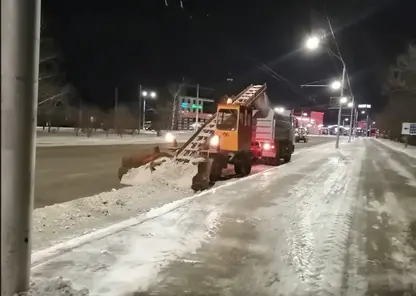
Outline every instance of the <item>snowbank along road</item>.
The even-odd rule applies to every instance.
[[[78,198],[95,194],[102,192],[121,188],[117,175],[118,170],[123,156],[130,155],[134,153],[141,153],[146,154],[151,152],[154,146],[159,145],[163,151],[167,147],[166,143],[162,145],[155,143],[150,144],[132,145],[111,145],[44,147],[37,147],[35,190],[35,208],[43,207],[45,206],[68,201]],[[307,147],[333,140],[332,138],[319,137],[311,139],[309,143],[301,143],[297,144],[297,148]]]
[[[413,295],[416,291],[415,219],[416,215],[416,160],[371,140],[358,139],[349,144],[342,142],[340,150],[335,150],[332,142],[297,155],[296,160],[286,165],[264,171],[246,178],[232,181],[198,195],[185,198],[90,235],[87,239],[79,238],[54,248],[33,254],[33,278],[38,279],[62,276],[71,280],[75,289],[88,288],[90,295],[164,295],[352,295]],[[71,295],[84,295],[85,291],[75,292]]]
[[[121,151],[115,147],[108,153],[109,145],[98,151],[89,147],[82,147],[90,152],[80,160],[72,160],[72,165],[79,162],[80,166],[74,168],[88,170],[91,175],[84,175],[82,179],[73,179],[68,184],[68,178],[63,178],[55,184],[55,191],[50,191],[52,201],[57,199],[54,195],[64,193],[63,197],[68,197],[73,200],[36,209],[33,213],[33,226],[34,234],[32,246],[36,249],[43,248],[95,230],[146,212],[151,208],[158,207],[182,198],[193,195],[190,182],[196,173],[196,166],[178,165],[162,169],[160,166],[152,175],[149,169],[136,169],[131,172],[128,184],[132,184],[136,186],[113,190],[82,198],[76,198],[69,196],[67,191],[74,192],[85,189],[96,190],[111,185],[116,187],[119,181],[114,174],[113,166],[118,167],[121,156],[117,153]],[[309,157],[313,157],[313,152],[309,151],[314,148],[310,142],[306,144],[310,148],[301,148],[304,143],[300,143],[292,160],[296,163],[298,155],[305,153],[312,153]],[[252,174],[258,173],[270,167],[263,165],[257,165],[253,167]],[[58,168],[64,170],[71,170],[71,159],[67,160],[62,161],[70,161],[64,166]],[[326,139],[316,140],[315,143],[325,143]],[[59,153],[51,158],[60,159]],[[228,181],[226,180],[221,182],[217,182],[217,186]],[[49,177],[55,178],[59,171]],[[49,189],[47,181],[45,179],[45,186]],[[125,146],[127,150],[135,147]],[[92,162],[87,161],[91,156]]]

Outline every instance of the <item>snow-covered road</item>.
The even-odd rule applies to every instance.
[[[229,182],[202,194],[177,201],[106,229],[83,240],[33,254],[33,278],[46,278],[62,276],[71,280],[77,289],[87,287],[92,295],[270,295],[397,295],[416,292],[415,238],[416,234],[416,160],[371,140],[358,139],[350,144],[342,143],[340,150],[334,151],[332,142],[298,155],[294,162],[241,179]]]

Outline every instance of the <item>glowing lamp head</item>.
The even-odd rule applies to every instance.
[[[331,88],[335,90],[337,90],[341,88],[341,82],[339,81],[335,81],[331,84]]]
[[[175,136],[171,133],[167,133],[165,136],[165,138],[166,142],[171,143],[173,143],[175,140]]]
[[[315,50],[319,47],[320,43],[320,39],[316,36],[311,36],[313,37],[308,38],[305,45],[306,45],[306,48],[310,50]]]
[[[228,104],[232,104],[232,99],[230,98],[228,98],[226,102]]]
[[[210,142],[210,146],[214,147],[218,147],[219,143],[219,137],[218,135],[214,135],[211,139]]]

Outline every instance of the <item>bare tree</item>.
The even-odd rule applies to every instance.
[[[120,105],[117,109],[115,122],[116,122],[117,129],[117,133],[121,138],[126,131],[134,136],[134,133],[137,128],[137,119],[131,114],[130,109],[126,106]]]
[[[389,138],[398,139],[401,137],[401,122],[416,122],[416,93],[416,46],[409,46],[407,51],[399,56],[394,66],[390,67],[390,68],[384,89],[384,94],[388,96],[388,102],[382,111],[376,117],[378,127],[389,134]]]
[[[171,120],[172,118],[171,125],[171,130],[173,130],[177,129],[178,117],[179,98],[183,93],[185,89],[186,85],[187,84],[183,81],[182,83],[173,83],[168,86],[169,93],[171,94],[172,98],[172,113]]]

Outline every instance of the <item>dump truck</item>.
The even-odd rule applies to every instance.
[[[270,106],[266,92],[267,86],[263,85],[251,85],[225,104],[218,104],[217,112],[211,119],[198,129],[184,145],[177,150],[176,160],[187,162],[198,160],[198,172],[192,181],[192,187],[195,191],[207,189],[211,183],[220,180],[222,170],[231,163],[237,175],[245,176],[250,175],[253,158],[259,157],[267,159],[268,164],[279,165],[281,157],[286,161],[290,161],[294,149],[293,140],[292,118],[291,114],[275,112]],[[257,123],[270,122],[266,132],[270,135],[259,142],[260,129]]]
[[[266,117],[260,117],[261,114],[255,110],[253,114],[252,149],[251,149],[254,159],[263,159],[266,165],[279,165],[282,158],[285,162],[289,162],[295,147],[293,143],[293,138],[294,136],[293,129],[295,118],[290,110],[285,110],[281,108],[277,108],[269,111]]]

